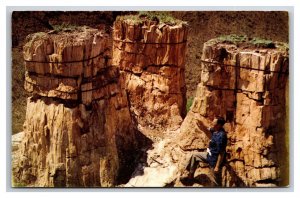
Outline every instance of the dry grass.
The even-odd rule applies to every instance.
[[[64,23],[57,25],[52,25],[53,29],[57,32],[66,31],[72,31],[81,30],[82,28],[83,27],[74,24]]]

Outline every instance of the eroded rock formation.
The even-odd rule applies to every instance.
[[[253,40],[246,38],[242,41],[232,42],[216,39],[206,42],[203,49],[200,80],[192,107],[185,118],[185,89],[184,71],[187,30],[186,24],[181,22],[172,25],[140,18],[136,21],[134,17],[118,17],[114,24],[112,39],[102,31],[85,27],[61,32],[38,33],[29,36],[24,51],[26,74],[25,89],[35,95],[27,99],[27,110],[23,133],[14,141],[13,174],[15,181],[31,186],[73,187],[77,186],[92,187],[118,185],[119,177],[133,172],[129,181],[121,186],[132,187],[145,187],[186,186],[178,180],[188,159],[193,152],[206,149],[209,142],[210,134],[207,129],[216,116],[223,116],[227,122],[224,128],[228,133],[227,158],[219,179],[223,187],[246,186],[276,186],[284,185],[286,159],[279,156],[287,156],[286,133],[284,126],[286,102],[285,98],[288,75],[288,52],[285,46],[280,43],[268,46],[255,46]],[[210,179],[211,173],[207,166],[201,163],[195,175],[203,183],[196,183],[192,186],[214,186]],[[142,133],[155,142],[149,147],[140,147],[144,140],[139,139]],[[137,167],[132,169],[136,159],[139,159]],[[139,148],[141,156],[135,154]]]
[[[284,127],[286,119],[285,111],[286,105],[285,97],[286,91],[286,84],[288,77],[288,49],[281,43],[277,43],[273,46],[260,47],[253,44],[253,40],[246,39],[239,44],[233,44],[216,39],[207,42],[204,46],[201,69],[201,78],[193,104],[182,124],[178,134],[166,138],[148,151],[144,161],[142,161],[126,186],[185,186],[179,181],[179,177],[182,173],[185,164],[192,152],[199,150],[204,151],[208,146],[211,133],[207,130],[215,116],[223,116],[227,121],[225,129],[228,133],[227,158],[218,179],[220,185],[226,187],[238,187],[251,186],[260,187],[281,186],[287,184],[287,172],[288,149],[286,143],[287,133]],[[194,186],[212,186],[216,185],[210,180],[211,172],[207,166],[201,164],[195,174],[195,179],[203,182],[190,184]]]
[[[202,59],[202,65],[201,81],[198,85],[196,96],[191,110],[185,119],[181,127],[181,132],[186,137],[187,141],[180,144],[186,149],[191,149],[202,145],[203,149],[207,147],[207,134],[201,131],[206,127],[204,123],[207,123],[216,116],[222,116],[227,120],[226,129],[228,133],[229,143],[227,147],[227,166],[223,170],[222,182],[224,186],[238,185],[242,185],[232,180],[237,179],[246,186],[271,186],[282,185],[282,180],[287,176],[281,173],[287,168],[283,162],[288,159],[287,156],[285,122],[286,117],[285,113],[286,103],[285,98],[286,90],[286,84],[288,77],[288,52],[286,47],[281,43],[277,43],[264,47],[255,46],[252,40],[242,42],[238,44],[223,43],[217,39],[205,42]],[[229,169],[236,174],[236,178],[229,177]],[[202,134],[196,137],[194,133],[198,133]]]
[[[131,112],[138,125],[138,129],[149,136],[157,137],[161,138],[163,134],[178,130],[185,115],[186,91],[184,76],[187,29],[186,24],[182,22],[172,25],[168,25],[162,22],[138,19],[132,19],[132,17],[118,17],[114,24],[113,39],[113,65],[119,66],[121,73],[122,83],[128,94]]]
[[[25,77],[25,89],[29,92],[33,92],[42,96],[73,100],[78,100],[85,104],[89,104],[93,100],[101,98],[109,92],[108,90],[104,91],[100,89],[107,86],[113,93],[115,88],[115,82],[118,77],[117,68],[111,66],[110,62],[111,58],[111,40],[108,35],[96,29],[92,29],[85,27],[69,32],[60,32],[56,33],[55,31],[44,33],[44,32],[32,34],[27,37],[28,42],[24,45],[24,56],[26,72]]]
[[[26,64],[26,78],[25,89],[36,94],[28,99],[27,104],[26,119],[24,126],[24,137],[20,145],[18,153],[20,159],[13,168],[13,174],[15,181],[32,186],[59,187],[72,187],[81,186],[85,187],[102,186],[116,186],[118,176],[126,169],[129,175],[137,144],[135,138],[135,128],[131,121],[126,94],[119,84],[119,74],[118,69],[110,64],[111,54],[110,41],[104,32],[84,27],[70,31],[41,33],[31,34],[24,48],[24,57]]]

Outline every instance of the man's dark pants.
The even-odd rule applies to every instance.
[[[197,168],[197,167],[200,162],[208,164],[207,157],[208,153],[206,152],[196,152],[192,154],[188,162],[187,161],[186,170],[188,170],[193,176],[195,172]],[[218,185],[217,178],[218,173],[215,173],[213,168],[211,166],[210,168],[211,172],[212,180],[215,185]]]

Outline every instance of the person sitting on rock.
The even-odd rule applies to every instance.
[[[215,173],[211,175],[213,175],[214,183],[217,184],[216,180],[216,176],[219,172],[221,169],[222,163],[225,155],[227,142],[227,136],[223,126],[225,122],[224,118],[220,117],[217,117],[213,122],[213,127],[208,130],[212,133],[211,139],[209,143],[209,146],[205,152],[199,152],[193,153],[188,162],[185,169],[187,172],[179,179],[182,181],[186,181],[186,179],[193,179],[194,175],[195,172],[197,167],[200,162],[205,163],[207,163],[213,171]]]

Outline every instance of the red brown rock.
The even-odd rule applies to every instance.
[[[184,22],[174,25],[169,25],[153,21],[146,19],[142,22],[136,21],[128,17],[120,17],[114,22],[113,41],[113,65],[120,67],[122,83],[128,94],[131,108],[130,110],[138,125],[139,130],[150,136],[159,137],[166,133],[178,130],[182,121],[182,118],[185,114],[185,105],[186,101],[185,94],[186,91],[184,78],[185,58],[187,34],[187,28]]]
[[[27,42],[24,46],[24,56],[26,73],[25,84],[25,89],[30,92],[36,93],[42,96],[54,97],[71,100],[79,100],[88,105],[92,100],[101,98],[100,92],[107,84],[118,81],[118,73],[116,68],[111,66],[111,41],[108,35],[102,31],[85,27],[77,27],[75,30],[58,32],[52,31],[45,33],[41,32],[29,35],[27,38]]]
[[[32,39],[24,46],[24,59],[30,61],[51,61],[54,56],[61,62],[81,60],[71,65],[60,63],[52,68],[52,63],[42,64],[35,62],[26,63],[26,90],[36,94],[32,97],[28,98],[26,114],[26,120],[24,124],[24,137],[20,143],[14,158],[13,171],[14,181],[28,186],[41,187],[107,187],[116,185],[120,177],[130,173],[137,147],[136,134],[136,129],[132,122],[126,93],[119,84],[119,68],[111,66],[108,62],[103,63],[103,57],[96,58],[88,61],[82,61],[106,51],[108,40],[99,30],[83,28],[79,31],[53,34],[43,32],[42,37]],[[125,169],[128,173],[124,174]]]
[[[282,157],[287,149],[284,141],[287,132],[284,127],[288,73],[288,51],[279,42],[273,47],[254,47],[249,40],[238,44],[226,41],[212,40],[205,43],[202,58],[200,83],[192,106],[185,119],[185,88],[184,71],[187,30],[185,23],[171,25],[147,20],[135,21],[130,18],[120,17],[114,23],[112,52],[109,37],[94,29],[83,28],[74,32],[55,33],[53,32],[31,35],[24,49],[24,57],[26,61],[26,80],[25,89],[38,95],[28,98],[26,119],[22,141],[14,141],[20,146],[14,146],[13,176],[16,181],[23,182],[30,186],[40,186],[55,187],[62,186],[73,187],[116,186],[119,175],[128,172],[127,165],[133,163],[135,150],[139,141],[135,135],[135,128],[153,140],[163,139],[155,142],[149,150],[143,149],[144,155],[140,160],[128,183],[121,186],[146,187],[185,186],[178,180],[189,157],[196,150],[205,150],[208,145],[210,134],[207,129],[216,116],[223,116],[227,121],[224,129],[228,132],[227,161],[221,172],[221,184],[226,187],[243,186],[265,187],[270,186],[282,186],[286,176]],[[213,186],[211,179],[211,170],[201,163],[194,176],[207,175],[204,184],[194,184],[193,186]],[[60,63],[48,63],[52,61]],[[102,55],[94,58],[98,54]]]
[[[166,136],[162,141],[155,143],[151,149],[147,151],[146,161],[141,161],[129,182],[124,186],[131,187],[143,187],[147,186],[160,187],[183,187],[187,184],[182,184],[179,179],[183,172],[187,161],[192,152],[207,149],[211,133],[206,129],[211,126],[213,119],[217,116],[223,116],[227,121],[224,128],[228,133],[227,160],[221,171],[221,175],[218,179],[222,187],[267,187],[284,186],[287,178],[284,162],[287,158],[285,145],[286,133],[284,126],[284,122],[286,118],[285,110],[286,106],[285,96],[286,92],[285,88],[288,77],[288,51],[278,45],[274,48],[262,48],[251,45],[246,48],[213,40],[206,43],[204,47],[201,81],[198,85],[195,99],[177,134]],[[211,187],[216,185],[212,182],[212,173],[207,165],[201,163],[194,176],[202,184],[196,183],[191,185],[195,187]],[[269,66],[270,70],[265,71]],[[262,70],[253,70],[253,68]]]
[[[15,167],[15,177],[17,181],[33,186],[56,187],[62,186],[71,187],[114,186],[122,166],[127,166],[133,158],[136,146],[135,140],[134,128],[132,124],[126,100],[122,99],[119,94],[110,98],[94,101],[92,103],[91,109],[82,104],[71,106],[56,101],[52,99],[42,98],[38,99],[28,98],[26,116],[26,121],[24,124],[24,137],[19,147],[21,159]]]
[[[221,42],[217,40],[213,40],[205,43],[204,48],[201,78],[201,82],[198,84],[196,96],[190,111],[181,126],[181,136],[178,137],[186,140],[180,142],[181,147],[186,150],[193,149],[203,149],[207,147],[209,136],[205,129],[215,116],[223,116],[227,121],[225,128],[228,133],[229,142],[227,146],[227,165],[223,168],[222,183],[223,186],[276,186],[284,185],[282,181],[287,177],[283,173],[285,168],[279,161],[284,161],[281,156],[286,154],[285,142],[279,141],[286,138],[286,132],[284,126],[286,116],[285,111],[286,105],[285,96],[286,92],[285,88],[288,77],[288,51],[284,48],[282,48],[280,43],[276,44],[275,48],[260,48],[249,44],[245,47]],[[230,174],[234,172],[234,177]]]

